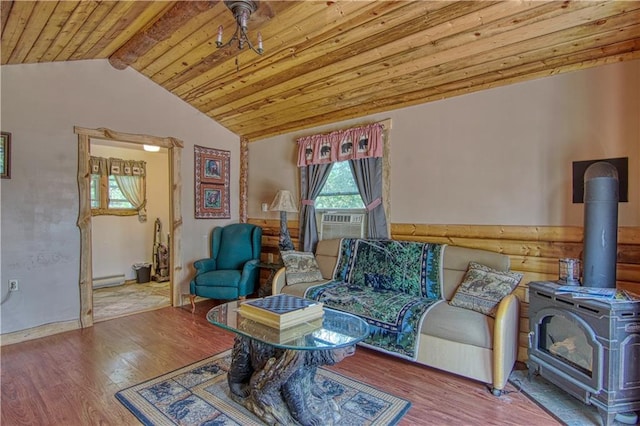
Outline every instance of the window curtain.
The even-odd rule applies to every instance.
[[[327,164],[312,164],[301,168],[301,206],[299,224],[299,237],[301,249],[308,252],[315,252],[315,247],[319,239],[316,218],[315,201],[326,181],[332,167],[332,163]]]
[[[91,174],[105,176],[109,174],[108,160],[107,158],[90,156],[90,166]]]
[[[147,222],[145,189],[146,162],[142,161],[124,160],[113,158],[109,158],[110,174],[113,175],[121,191],[127,200],[135,207],[138,212],[138,218],[140,222]]]
[[[368,125],[336,131],[326,134],[310,135],[298,139],[298,165],[301,169],[301,194],[302,204],[300,216],[300,240],[303,251],[314,251],[318,236],[314,202],[328,178],[332,163],[349,160],[359,191],[367,208],[368,228],[367,236],[371,238],[388,238],[388,232],[385,212],[382,203],[383,126],[380,122]]]
[[[383,157],[383,140],[382,135],[383,125],[379,123],[374,123],[369,125],[331,132],[332,133],[306,136],[298,139],[298,166],[302,167],[312,164],[322,164],[373,157]]]
[[[103,176],[113,175],[121,191],[127,200],[135,207],[138,212],[138,218],[140,222],[146,222],[147,218],[146,207],[145,189],[146,179],[146,161],[123,160],[116,158],[110,158],[96,157],[90,156],[90,163],[91,173]]]
[[[378,157],[376,158],[367,158],[356,160],[350,160],[349,163],[360,194],[366,207],[367,225],[367,234],[368,238],[389,238],[385,212],[382,203],[383,184],[382,181],[382,158]]]

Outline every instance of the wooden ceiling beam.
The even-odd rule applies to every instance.
[[[295,109],[295,117],[300,118],[331,113],[338,104],[347,108],[358,107],[363,116],[369,113],[368,109],[377,110],[381,99],[392,99],[404,106],[410,106],[402,96],[407,95],[414,104],[430,101],[436,92],[442,98],[450,97],[448,91],[456,82],[462,82],[466,86],[476,86],[482,78],[493,70],[498,70],[495,75],[505,75],[519,69],[527,76],[532,72],[526,67],[554,66],[578,55],[583,61],[591,60],[593,55],[619,55],[640,47],[640,25],[632,25],[628,27],[611,29],[607,32],[585,37],[580,40],[572,40],[560,45],[552,45],[546,44],[544,48],[524,54],[516,53],[509,57],[503,57],[495,53],[491,61],[482,63],[476,60],[476,56],[469,57],[470,61],[455,61],[441,67],[422,70],[394,81],[391,90],[386,90],[375,84],[358,88],[343,94],[330,96],[298,105]],[[280,122],[287,117],[293,117],[290,109],[284,109],[273,113],[259,116],[253,115],[251,123],[246,123],[229,121],[225,123],[236,131],[247,133],[259,130],[269,123]],[[621,30],[629,40],[621,43],[615,43],[620,37]],[[600,41],[602,45],[594,45],[594,41]],[[413,97],[417,93],[421,94],[417,97]]]
[[[231,13],[221,2],[219,7],[214,9],[214,14],[209,22],[203,22],[199,29],[186,39],[184,45],[190,48],[180,50],[173,48],[162,53],[162,62],[152,61],[150,66],[144,67],[134,63],[134,67],[153,81],[171,91],[167,81],[184,78],[190,79],[192,75],[209,71],[213,69],[219,69],[226,58],[230,58],[235,51],[230,48],[218,49],[215,44],[215,35],[218,25],[222,25],[226,30],[226,38],[230,38],[230,34],[235,28],[235,21]],[[249,23],[250,33],[254,34],[260,28],[256,28],[252,14]],[[148,58],[146,56],[140,59],[145,62]],[[262,9],[259,7],[257,13]],[[251,55],[256,54],[250,51]]]
[[[49,18],[31,47],[22,63],[36,63],[41,62],[46,55],[46,53],[56,38],[60,30],[64,25],[70,15],[77,6],[77,2],[67,1],[62,1],[55,3],[55,9],[53,13]],[[39,7],[45,2],[38,2]]]
[[[185,77],[188,81],[194,75],[199,75],[213,69],[220,70],[225,67],[225,63],[235,57],[237,48],[231,46],[227,48],[218,49],[215,45],[216,32],[219,25],[223,25],[226,30],[225,40],[228,40],[236,25],[235,19],[227,7],[221,2],[219,7],[214,10],[214,15],[206,22],[202,22],[199,28],[195,28],[195,23],[191,27],[182,29],[185,33],[191,31],[190,35],[161,53],[161,60],[149,61],[149,55],[145,55],[140,62],[132,66],[158,84],[171,91],[168,81]],[[252,14],[249,20],[249,34],[255,39],[255,32],[260,31],[265,35],[263,24],[270,20],[281,11],[295,6],[297,2],[287,1],[270,2],[264,1],[258,1],[258,9]],[[251,59],[258,58],[262,60],[266,56],[257,56],[247,48],[236,56],[249,55]],[[271,48],[269,42],[265,42],[268,51]],[[150,62],[147,67],[144,62]],[[178,45],[185,47],[180,49]]]
[[[387,72],[381,72],[377,75],[371,75],[368,81],[362,76],[367,74],[366,68],[358,68],[359,78],[350,78],[348,70],[338,74],[339,80],[317,82],[316,88],[312,82],[296,93],[280,92],[289,104],[297,94],[295,106],[296,115],[300,115],[307,107],[315,110],[323,100],[333,106],[348,102],[349,94],[360,87],[371,92],[378,90],[386,83],[395,90],[402,80],[404,74],[410,79],[414,79],[410,69],[427,70],[434,66],[442,68],[451,62],[457,64],[459,58],[453,57],[448,57],[444,53],[438,54],[437,63],[430,63],[408,62],[395,69],[390,67]],[[613,19],[609,25],[610,18],[598,20],[577,28],[573,32],[572,37],[582,37],[581,33],[596,33],[608,25],[623,26],[626,19],[627,23],[639,18],[637,14],[627,13],[617,19]],[[271,112],[287,112],[279,108],[277,97],[269,98],[270,104],[260,106],[258,114],[267,115]],[[466,54],[472,54],[475,59],[480,59],[497,51],[503,57],[502,48],[482,51],[471,50],[471,44]],[[559,40],[568,40],[564,32],[557,32],[550,35],[545,41],[545,46],[553,45]],[[239,120],[250,119],[254,122],[259,122],[255,114],[249,110],[243,111],[237,109]],[[232,128],[236,128],[240,123],[222,115],[211,113],[221,122]],[[534,48],[535,40],[527,40],[517,46],[516,52],[523,52],[528,47]],[[319,101],[309,105],[305,105],[306,93],[312,93],[314,100]],[[516,40],[520,39],[515,33],[512,38]],[[500,69],[501,64],[495,64],[496,69]],[[551,49],[546,55],[554,55]],[[497,47],[505,43],[495,43]],[[389,79],[389,75],[393,75],[393,79]],[[453,50],[447,50],[447,55]],[[372,99],[378,97],[372,94]],[[594,43],[601,42],[594,39]],[[330,92],[325,88],[331,88]],[[624,37],[620,34],[618,38]],[[292,96],[287,98],[287,94]]]
[[[8,63],[24,63],[25,59],[39,37],[57,6],[56,2],[37,2],[22,33],[18,42],[11,54]]]
[[[558,58],[550,64],[539,61],[537,64],[527,64],[507,70],[491,71],[481,77],[477,76],[467,81],[458,81],[439,87],[408,93],[404,93],[384,99],[376,99],[374,103],[358,105],[339,110],[334,109],[327,113],[281,123],[276,126],[264,127],[250,131],[240,128],[232,130],[253,142],[262,139],[298,130],[383,112],[393,109],[408,107],[471,93],[515,83],[601,65],[640,58],[640,40],[632,40],[625,42],[617,43],[616,46],[608,46],[609,56],[602,57],[600,47],[571,56],[571,63],[564,58]],[[525,73],[525,67],[530,71]]]
[[[18,44],[23,31],[35,6],[35,2],[17,2],[10,5],[8,8],[10,12],[6,18],[3,18],[2,38],[0,55],[2,64],[8,64],[12,53]],[[2,7],[5,7],[3,3]]]
[[[503,32],[518,29],[508,27],[503,23],[511,21],[514,14],[521,14],[526,11],[536,17],[561,13],[560,5],[539,3],[525,4],[505,2],[478,10],[470,9],[464,13],[460,12],[456,15],[446,14],[441,17],[437,14],[423,30],[419,28],[401,37],[387,37],[379,45],[373,44],[375,48],[366,50],[356,55],[344,55],[330,67],[326,66],[310,75],[306,73],[297,76],[291,75],[289,79],[277,85],[261,90],[262,99],[250,94],[239,99],[218,95],[216,100],[204,105],[201,109],[224,121],[226,112],[237,113],[246,113],[246,107],[257,109],[264,107],[264,100],[268,99],[270,107],[282,101],[303,96],[311,91],[331,89],[337,84],[348,82],[348,86],[360,84],[368,79],[370,74],[375,74],[374,78],[386,79],[397,72],[405,73],[411,71],[411,67],[424,67],[419,63],[413,63],[417,60],[433,61],[440,53],[452,48],[468,44],[470,39],[474,44],[490,36],[476,36],[480,24],[483,28],[496,27],[501,28]],[[386,37],[388,29],[380,37]],[[199,101],[208,99],[204,95]]]
[[[309,35],[302,41],[296,33],[291,39],[286,38],[288,48],[276,53],[266,66],[248,70],[242,77],[244,84],[240,86],[226,84],[234,77],[232,73],[214,81],[219,82],[220,91],[209,97],[195,81],[189,83],[194,87],[188,92],[174,91],[184,99],[190,99],[196,92],[203,96],[198,98],[196,106],[207,112],[215,107],[233,102],[245,96],[251,97],[255,94],[255,85],[265,90],[305,75],[314,74],[319,70],[332,64],[366,51],[375,51],[383,42],[376,35],[384,33],[387,39],[401,38],[414,31],[416,27],[425,26],[438,19],[439,11],[453,7],[458,11],[465,10],[469,7],[462,3],[451,5],[445,2],[425,3],[420,2],[404,3],[380,2],[357,8],[341,20],[327,24],[312,18],[310,23],[303,22],[299,25],[307,25]],[[285,75],[276,71],[283,66],[289,70]],[[486,7],[491,3],[484,4],[476,3],[476,7]]]
[[[186,92],[198,89],[202,85],[206,85],[212,81],[220,82],[220,87],[239,78],[244,79],[247,73],[252,73],[256,70],[250,65],[258,59],[255,54],[249,51],[241,52],[225,49],[224,57],[214,51],[211,55],[195,62],[189,54],[177,59],[172,66],[150,77],[156,82],[181,97]],[[318,22],[317,17],[325,9],[332,9],[338,5],[318,2],[303,3],[299,2],[281,2],[280,4],[289,8],[278,10],[273,21],[261,28],[266,47],[265,54],[259,59],[264,63],[262,67],[274,67],[274,58],[281,54],[285,54],[290,58],[294,58],[297,50],[295,43],[299,42],[300,33],[299,28],[304,25],[305,31],[313,32],[317,26],[326,27],[332,25],[325,22]],[[192,65],[188,69],[179,74],[174,71],[181,60]],[[243,64],[243,69],[238,73],[234,58],[238,59],[239,63]],[[297,18],[298,25],[291,24],[287,26],[282,23]],[[269,43],[273,41],[277,41],[275,45]],[[370,5],[364,5],[366,10]]]
[[[56,36],[47,49],[44,55],[39,60],[39,62],[51,62],[55,60],[67,45],[75,43],[74,38],[86,20],[98,5],[98,2],[90,2],[80,1],[68,17],[61,29],[59,28]]]
[[[132,7],[134,2],[117,2],[104,2],[109,4],[110,8],[108,12],[97,19],[97,25],[95,25],[88,31],[84,30],[88,33],[83,43],[70,55],[69,60],[80,60],[87,57],[100,57],[99,54],[108,43],[114,39],[110,30],[119,23],[125,24],[131,21],[126,18],[128,12]],[[138,15],[144,10],[148,10],[148,7],[138,9]],[[95,21],[97,17],[91,16]],[[106,55],[101,57],[106,59]]]
[[[231,123],[235,120],[255,121],[253,111],[263,115],[282,112],[282,100],[289,102],[293,99],[297,99],[296,108],[305,108],[304,100],[309,93],[313,93],[313,99],[319,102],[334,94],[339,94],[341,102],[345,102],[349,92],[361,87],[380,88],[381,82],[387,81],[392,74],[394,83],[404,75],[412,75],[417,71],[429,69],[473,55],[480,59],[484,58],[487,53],[495,50],[508,49],[513,40],[526,40],[537,35],[544,35],[544,25],[552,26],[555,20],[568,19],[565,13],[560,13],[554,8],[541,10],[548,19],[542,22],[540,13],[531,16],[536,18],[536,24],[513,26],[504,25],[513,18],[508,16],[484,25],[483,29],[489,35],[485,37],[477,37],[477,27],[466,25],[461,21],[456,23],[465,30],[454,34],[446,32],[434,39],[426,39],[431,43],[424,43],[409,51],[399,52],[391,56],[383,54],[383,60],[367,61],[357,57],[346,59],[344,64],[334,66],[337,72],[326,78],[304,84],[298,81],[292,80],[290,90],[284,87],[279,87],[273,96],[269,96],[270,105],[259,104],[250,110],[235,106],[234,116],[217,111],[212,113],[220,123]],[[393,46],[384,46],[391,54]],[[538,33],[529,29],[534,26],[538,27]],[[587,14],[583,9],[572,12]],[[557,40],[564,39],[558,34],[554,34]],[[366,64],[355,68],[354,63]],[[431,31],[438,32],[435,27]],[[498,27],[502,32],[495,31]],[[333,104],[338,100],[332,99]],[[474,41],[468,42],[471,37]],[[414,36],[419,38],[419,33]]]
[[[6,27],[7,22],[13,6],[14,2],[13,0],[6,0],[8,1],[4,1],[0,2],[0,31],[3,32]]]
[[[170,37],[172,33],[177,30],[188,21],[199,14],[215,6],[218,1],[182,1],[175,4],[163,15],[148,28],[136,34],[113,54],[109,58],[109,63],[115,68],[121,70],[126,68],[147,52],[157,43]]]
[[[112,62],[131,67],[240,136],[254,139],[446,98],[511,83],[640,56],[640,2],[604,1],[295,1],[260,1],[258,10],[252,14],[249,25],[251,35],[260,30],[266,43],[264,56],[232,48],[216,49],[215,32],[218,25],[234,28],[234,18],[223,2],[143,1],[110,1],[4,2],[0,4],[2,27],[1,64],[112,58]]]
[[[209,53],[214,46],[214,42],[216,38],[218,25],[223,24],[227,29],[231,14],[222,2],[217,6],[199,14],[183,26],[178,29],[166,39],[156,44],[146,53],[139,58],[130,66],[150,78],[158,72],[175,63],[177,58],[181,58],[187,51],[189,55],[207,56],[199,53],[202,49]],[[175,72],[183,72],[190,62],[182,60]]]
[[[88,46],[94,44],[97,39],[95,34],[100,34],[100,27],[116,3],[110,2],[102,2],[97,4],[95,8],[91,10],[86,19],[83,20],[77,31],[69,42],[59,53],[54,60],[57,61],[63,61],[71,59],[77,51],[82,49],[83,46]],[[75,58],[81,58],[81,56],[75,56]]]
[[[114,10],[115,19],[111,19],[105,22],[101,32],[103,34],[101,40],[89,49],[84,58],[89,57],[108,58],[113,54],[137,33],[142,31],[147,28],[176,3],[169,1],[117,1]]]

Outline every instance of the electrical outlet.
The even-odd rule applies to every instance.
[[[10,280],[9,281],[9,291],[18,291],[19,289],[18,280],[14,279]]]

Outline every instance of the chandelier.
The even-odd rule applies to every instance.
[[[232,12],[236,20],[236,29],[232,37],[225,43],[223,43],[223,27],[221,24],[218,28],[216,43],[217,48],[226,47],[237,41],[239,50],[242,50],[246,44],[252,50],[261,56],[263,52],[263,45],[262,36],[259,31],[257,35],[257,48],[252,44],[247,35],[247,23],[251,14],[257,10],[257,2],[248,0],[225,0],[224,3]]]

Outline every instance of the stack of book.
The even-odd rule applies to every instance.
[[[279,329],[256,322],[245,317],[238,325],[238,329],[248,333],[252,336],[275,343],[283,344],[292,342],[304,337],[309,334],[322,328],[323,323],[323,319],[319,318],[314,320],[289,327],[285,329]]]
[[[290,295],[284,294],[279,294],[259,299],[254,299],[248,300],[240,304],[238,311],[241,316],[271,327],[281,330],[318,319],[323,317],[323,303]]]

